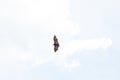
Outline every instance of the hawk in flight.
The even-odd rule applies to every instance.
[[[54,47],[54,51],[56,52],[58,50],[59,44],[58,40],[55,34],[53,38],[54,44],[53,43]]]

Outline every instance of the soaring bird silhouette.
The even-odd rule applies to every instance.
[[[59,43],[57,38],[55,34],[53,38],[54,44],[53,43],[54,47],[54,52],[56,52],[57,51],[59,47]]]

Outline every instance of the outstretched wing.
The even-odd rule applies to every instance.
[[[59,46],[58,40],[56,36],[54,35],[53,41],[54,39],[54,51],[56,52],[58,50]]]
[[[54,51],[55,53],[58,49],[58,46],[54,46]]]

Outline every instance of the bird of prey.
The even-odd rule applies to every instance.
[[[53,43],[54,47],[54,52],[56,52],[57,51],[59,47],[59,43],[57,38],[55,34],[53,38],[54,44]]]

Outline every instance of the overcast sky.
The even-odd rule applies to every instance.
[[[1,0],[0,3],[0,80],[120,80],[120,48],[119,50],[120,40],[119,36],[120,32],[120,1],[118,0],[60,0]],[[57,35],[60,45],[59,50],[55,53],[53,49],[53,37],[55,33]]]

